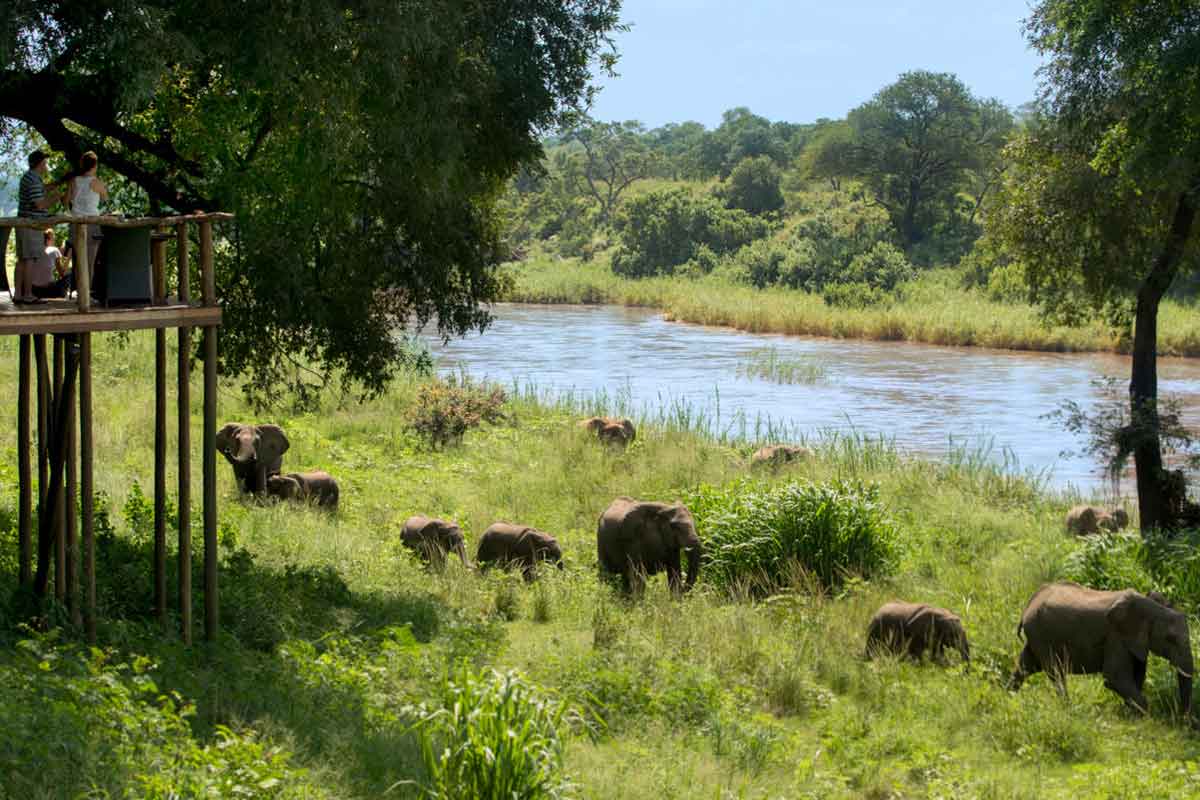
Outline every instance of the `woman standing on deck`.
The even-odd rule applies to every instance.
[[[107,202],[109,195],[107,187],[97,176],[98,159],[94,151],[86,151],[80,158],[79,170],[75,177],[71,178],[68,188],[67,201],[71,213],[77,216],[100,216],[99,206],[101,201]],[[88,264],[93,265],[97,244],[96,239],[100,234],[99,225],[87,225],[89,242],[88,255]]]

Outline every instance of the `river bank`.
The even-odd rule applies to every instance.
[[[215,647],[184,648],[149,619],[152,530],[142,487],[152,486],[152,431],[144,429],[153,394],[152,337],[135,334],[126,346],[102,336],[96,354],[97,481],[104,527],[98,543],[101,654],[78,656],[61,640],[17,647],[11,607],[0,603],[0,795],[35,797],[107,792],[109,796],[166,796],[164,787],[206,788],[210,797],[302,798],[417,797],[426,776],[412,721],[459,665],[517,671],[540,692],[581,712],[590,725],[563,726],[563,768],[581,798],[950,796],[1024,798],[1186,797],[1195,787],[1197,743],[1169,713],[1175,684],[1165,663],[1150,659],[1150,718],[1134,718],[1097,678],[1072,678],[1069,700],[1039,675],[1014,695],[1002,687],[1020,643],[1012,633],[1022,606],[1039,583],[1061,577],[1146,582],[1146,574],[1117,547],[1081,561],[1088,545],[1062,535],[1067,501],[985,462],[917,460],[878,440],[842,436],[815,442],[816,458],[763,479],[766,486],[844,480],[878,486],[878,503],[898,531],[901,544],[892,574],[816,594],[803,577],[768,603],[725,594],[704,581],[683,601],[672,601],[659,578],[641,603],[629,604],[596,579],[595,528],[598,512],[618,494],[670,501],[706,486],[735,488],[747,475],[748,446],[722,442],[685,424],[645,424],[631,449],[616,454],[599,447],[573,424],[579,414],[603,409],[509,392],[502,422],[469,432],[461,446],[430,451],[404,422],[415,398],[430,389],[427,377],[403,376],[387,395],[357,406],[331,391],[308,410],[257,413],[242,403],[233,383],[221,383],[221,418],[278,422],[292,439],[286,469],[327,469],[342,483],[341,508],[336,514],[243,500],[224,461],[219,470],[223,636]],[[397,542],[402,520],[416,512],[458,520],[472,552],[483,527],[497,520],[521,521],[555,534],[568,564],[530,586],[495,571],[483,577],[452,563],[444,574],[425,572]],[[878,605],[897,596],[942,604],[961,612],[972,643],[973,669],[859,659],[867,619]],[[0,597],[10,598],[15,578],[15,535],[7,525],[0,540]],[[15,459],[8,459],[0,515],[15,520]],[[14,375],[0,375],[0,397],[15,399]],[[192,437],[199,453],[202,420],[194,413]],[[0,449],[12,452],[14,432],[4,429]]]
[[[539,256],[505,267],[513,282],[505,299],[512,302],[610,304],[659,309],[670,319],[754,332],[885,341],[905,341],[954,346],[1050,352],[1128,352],[1128,343],[1098,321],[1080,328],[1047,325],[1031,306],[993,302],[979,292],[962,289],[946,272],[935,273],[907,286],[895,304],[867,309],[829,307],[821,297],[801,291],[775,288],[757,289],[707,278],[698,280],[679,277],[631,280],[615,276],[602,258],[592,262]],[[1169,300],[1164,302],[1159,319],[1159,355],[1200,358],[1200,311]]]

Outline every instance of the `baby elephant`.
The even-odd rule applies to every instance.
[[[787,445],[769,445],[759,449],[751,457],[751,468],[766,467],[777,468],[784,464],[805,459],[812,456],[812,452],[808,447]]]
[[[459,526],[453,522],[440,519],[432,519],[419,514],[406,519],[401,534],[402,545],[415,552],[426,562],[438,569],[444,568],[447,553],[452,552],[457,554],[465,567],[470,567],[466,554],[464,536]]]
[[[928,650],[935,661],[944,662],[944,649],[948,646],[959,651],[964,662],[969,664],[969,645],[960,617],[945,609],[924,604],[900,602],[889,602],[881,607],[873,617],[868,628],[866,654],[868,658],[882,651],[906,655],[917,661]]]
[[[1127,512],[1121,508],[1115,508],[1110,512],[1094,506],[1080,505],[1069,510],[1066,516],[1065,524],[1067,532],[1077,536],[1097,534],[1102,531],[1113,532],[1126,528],[1129,521]]]
[[[314,502],[319,507],[333,509],[337,508],[339,497],[339,489],[336,480],[326,472],[318,470],[303,473],[275,474],[267,477],[267,491],[268,495],[284,499],[303,502]]]
[[[578,422],[579,427],[584,428],[597,437],[603,443],[624,448],[636,438],[636,430],[631,420],[624,418],[620,419],[608,417],[592,417]]]
[[[526,582],[530,582],[536,577],[536,567],[539,562],[553,562],[559,569],[563,569],[562,551],[556,539],[548,534],[530,527],[499,522],[491,525],[480,538],[476,561],[482,570],[495,563],[506,569],[519,564]]]

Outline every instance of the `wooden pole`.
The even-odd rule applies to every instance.
[[[72,224],[72,234],[74,258],[74,271],[79,311],[84,312],[90,310],[91,302],[91,269],[89,251],[91,246],[90,237],[90,229],[87,224],[76,223]]]
[[[210,642],[216,640],[219,628],[217,557],[216,454],[215,446],[217,393],[216,373],[217,351],[217,327],[207,325],[204,330],[204,408],[203,467],[204,525],[205,637]],[[212,223],[206,219],[200,223],[200,252],[204,306],[212,306],[216,304],[212,240]]]
[[[151,251],[153,275],[153,304],[158,305],[165,305],[166,299],[165,256],[166,241],[156,234],[151,241]]]
[[[189,645],[192,640],[191,547],[190,526],[190,492],[191,488],[190,457],[190,327],[180,327],[178,332],[177,401],[178,436],[178,595],[183,641]],[[181,223],[176,226],[177,251],[178,291],[180,303],[190,303],[190,287],[188,237],[187,223]]]
[[[81,537],[83,549],[84,575],[84,624],[88,642],[93,644],[96,639],[96,596],[93,499],[94,495],[93,472],[91,341],[91,333],[79,333],[80,347],[79,402],[80,442]]]
[[[156,377],[155,392],[154,499],[154,555],[153,572],[155,607],[156,616],[165,629],[167,621],[166,552],[166,518],[165,507],[167,491],[166,484],[167,413],[166,336],[165,330],[155,330],[155,373]]]
[[[67,591],[66,572],[65,493],[60,489],[55,496],[53,513],[54,525],[53,529],[55,570],[54,576],[55,596],[59,602],[65,604]],[[64,402],[64,338],[56,334],[53,338],[53,383],[54,409],[51,441],[54,442],[60,435],[64,437],[62,444],[52,454],[52,459],[65,455],[66,434],[65,425],[61,432],[56,428],[59,420],[67,421],[63,416],[65,409],[60,408]],[[52,460],[51,467],[52,474],[61,469],[65,466]]]
[[[34,579],[34,595],[39,598],[45,597],[56,543],[55,533],[64,526],[60,511],[63,507],[66,430],[69,414],[69,405],[73,403],[78,362],[76,354],[73,349],[67,356],[66,372],[57,397],[49,451],[50,475],[45,506],[49,513],[39,518],[38,561]],[[60,581],[64,588],[63,597],[65,598],[65,565],[56,571],[56,594]]]
[[[49,471],[47,458],[49,431],[50,384],[47,358],[45,334],[36,334],[33,339],[36,365],[37,380],[38,494],[38,512],[39,518],[48,513],[45,502]]]
[[[19,559],[19,585],[26,589],[32,581],[32,537],[31,533],[32,509],[32,487],[30,405],[31,397],[30,385],[31,379],[31,336],[23,335],[19,340],[18,423],[19,522],[18,527]]]
[[[82,625],[82,620],[79,593],[79,555],[77,533],[77,441],[78,437],[76,428],[78,416],[74,399],[68,398],[65,451],[66,455],[65,534],[66,563],[65,568],[66,596],[72,624],[78,627]],[[67,345],[75,353],[74,357],[78,364],[78,336],[72,336]]]

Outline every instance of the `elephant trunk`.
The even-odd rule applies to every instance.
[[[463,564],[464,568],[471,569],[472,565],[469,561],[466,552],[464,543],[460,541],[455,546],[455,550]]]
[[[699,575],[701,556],[701,548],[698,543],[687,550],[687,575],[684,588],[685,592],[690,590],[694,585]]]

